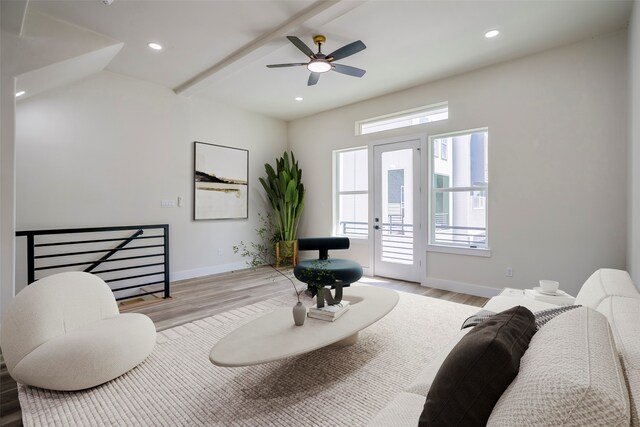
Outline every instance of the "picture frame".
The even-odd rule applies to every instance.
[[[194,191],[193,216],[195,220],[248,219],[248,211],[249,151],[245,149],[194,141]]]

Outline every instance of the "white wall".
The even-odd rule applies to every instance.
[[[0,316],[14,296],[14,265],[15,201],[14,139],[15,125],[15,97],[14,64],[3,59],[0,63],[0,114],[1,118],[0,129],[0,263]],[[4,51],[9,35],[6,31],[1,31],[0,48]]]
[[[489,128],[489,235],[492,254],[490,258],[428,252],[424,283],[440,287],[486,294],[504,286],[526,288],[536,284],[538,279],[549,278],[559,280],[563,289],[574,293],[591,272],[600,267],[625,268],[627,221],[627,63],[626,30],[596,38],[326,112],[288,123],[288,140],[305,173],[305,183],[308,193],[301,235],[328,235],[331,231],[331,150],[364,145],[373,140],[420,132],[435,134],[485,127]],[[449,101],[449,120],[359,137],[354,136],[354,121],[444,101]],[[368,254],[360,246],[356,258],[367,266]],[[505,278],[505,268],[513,267],[513,278]],[[366,84],[366,77],[353,84]]]
[[[627,255],[627,265],[636,285],[640,288],[640,3],[635,0],[629,27],[629,80],[630,90],[629,127],[630,131],[629,142],[629,172],[628,176],[629,182],[628,198],[629,202],[629,212],[628,216],[629,236]]]
[[[242,240],[251,241],[257,224],[255,213],[264,207],[257,178],[264,173],[263,163],[271,162],[286,149],[286,124],[281,121],[203,100],[180,97],[164,87],[108,72],[102,72],[77,83],[18,102],[16,116],[17,230],[29,229],[169,223],[172,279],[191,277],[244,267],[246,261],[232,253],[232,246]],[[250,153],[250,220],[193,221],[193,141],[200,141],[248,149]],[[183,197],[183,207],[160,208],[160,200]]]

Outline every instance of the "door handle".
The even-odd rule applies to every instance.
[[[380,230],[380,226],[376,225],[375,224],[374,229],[378,230],[379,228]]]

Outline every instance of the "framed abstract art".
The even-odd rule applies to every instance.
[[[248,150],[200,142],[195,141],[194,146],[194,220],[231,219],[248,219],[248,184],[249,154]]]

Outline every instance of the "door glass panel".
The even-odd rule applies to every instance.
[[[413,149],[403,149],[394,151],[386,151],[381,154],[382,183],[381,187],[382,215],[381,221],[382,225],[382,261],[403,264],[413,264],[413,175]]]

